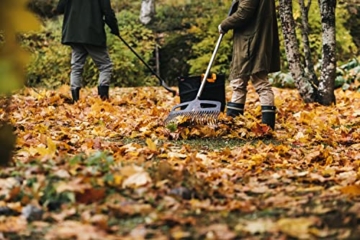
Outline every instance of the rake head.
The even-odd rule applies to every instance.
[[[179,117],[183,117],[188,118],[190,122],[199,124],[214,123],[221,111],[221,103],[217,101],[195,99],[192,101],[179,104],[173,107],[168,116],[164,121],[166,125],[174,121]]]

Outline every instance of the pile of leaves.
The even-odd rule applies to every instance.
[[[337,105],[330,107],[303,103],[295,90],[274,89],[276,97],[277,115],[275,132],[261,124],[261,108],[255,91],[250,84],[244,116],[233,118],[221,114],[217,122],[207,125],[190,125],[180,122],[171,126],[164,126],[164,120],[172,107],[179,103],[179,97],[173,97],[160,88],[113,88],[110,92],[111,100],[103,102],[98,98],[96,88],[85,88],[81,90],[81,100],[73,105],[69,103],[69,87],[65,86],[55,91],[27,88],[12,98],[9,118],[16,128],[17,144],[13,163],[2,169],[0,179],[0,232],[9,239],[215,239],[353,239],[359,236],[360,204],[360,92],[336,90]],[[2,111],[0,116],[4,117],[6,113]]]

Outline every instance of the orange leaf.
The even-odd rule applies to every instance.
[[[360,196],[360,185],[349,185],[351,186],[346,186],[341,188],[340,191],[345,194],[353,196]]]

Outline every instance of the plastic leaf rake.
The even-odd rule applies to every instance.
[[[221,103],[217,101],[203,100],[196,99],[192,101],[179,104],[172,108],[172,109],[168,116],[165,120],[165,124],[178,120],[178,117],[183,118],[192,123],[203,124],[210,123],[214,123],[218,117],[221,111]]]
[[[168,116],[164,121],[166,125],[167,124],[173,121],[176,121],[178,117],[182,117],[187,118],[186,121],[189,120],[192,122],[203,124],[206,123],[214,123],[217,119],[221,111],[221,103],[217,101],[207,100],[200,100],[200,97],[203,91],[205,85],[217,52],[218,50],[224,34],[220,34],[206,71],[203,78],[195,100],[179,104],[172,108]],[[236,9],[237,1],[234,1],[232,5],[229,10],[228,15],[229,17],[234,11],[232,10]]]
[[[200,124],[211,123],[215,122],[217,118],[221,111],[221,103],[217,101],[207,100],[200,100],[200,97],[206,84],[209,73],[219,47],[223,37],[223,34],[220,34],[211,58],[206,71],[203,78],[195,100],[179,104],[172,108],[168,116],[165,120],[165,124],[175,121],[178,117],[182,117],[189,118],[190,122],[194,122]]]

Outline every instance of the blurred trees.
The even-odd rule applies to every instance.
[[[159,67],[161,76],[170,84],[176,84],[178,76],[202,74],[205,70],[218,36],[217,25],[225,17],[232,0],[210,0],[206,1],[196,0],[156,0],[156,10],[153,19],[146,25],[142,24],[139,18],[144,0],[128,1],[112,0],[112,4],[117,12],[121,34],[136,50],[155,70],[157,66],[155,50],[157,44],[159,48]],[[29,84],[41,84],[49,79],[50,75],[53,79],[48,85],[67,83],[68,73],[65,68],[69,63],[69,50],[60,44],[61,24],[61,18],[55,18],[47,19],[43,17],[44,21],[43,30],[35,36],[27,36],[24,44],[32,49],[36,63],[29,68]],[[122,43],[109,36],[109,46],[116,70],[113,81],[116,86],[137,86],[147,84],[156,84],[150,73]],[[358,47],[356,39],[360,39],[357,22],[356,14],[348,14],[357,10],[357,5],[352,5],[347,1],[339,2],[336,11],[336,48],[338,65],[344,64],[358,55]],[[320,10],[319,6],[314,2],[308,12],[309,31],[308,40],[316,76],[320,77],[320,61],[322,57],[322,40]],[[231,34],[227,34],[221,45],[212,69],[215,73],[228,75],[232,47]],[[33,4],[32,9],[42,16],[52,16],[51,13],[46,13],[55,0],[29,0]],[[278,74],[273,77],[274,83],[278,86],[283,85],[289,86],[294,85],[291,75],[283,74]],[[88,84],[92,84],[95,72],[90,61],[85,72],[85,79]],[[299,4],[294,4],[293,15],[296,26],[301,26],[301,9]],[[284,43],[281,48],[282,56],[282,70],[285,74],[289,69]],[[296,27],[298,46],[302,52],[304,47],[300,28]],[[301,62],[305,62],[305,54],[300,57]]]

